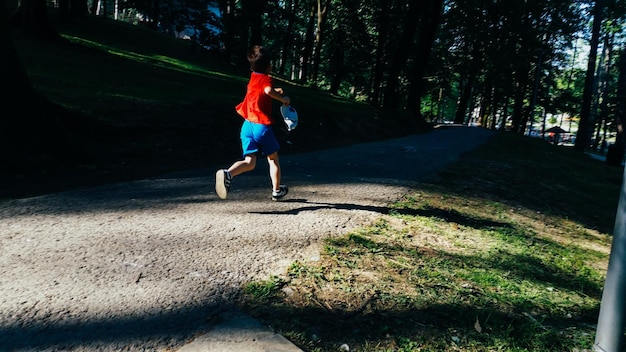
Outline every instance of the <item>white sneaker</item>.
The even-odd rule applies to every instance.
[[[282,199],[288,192],[288,187],[285,185],[280,185],[279,187],[279,191],[273,191],[272,194],[272,200],[277,201]]]
[[[222,199],[226,199],[228,194],[231,183],[232,177],[228,171],[224,169],[216,171],[216,178],[215,189],[218,197]]]

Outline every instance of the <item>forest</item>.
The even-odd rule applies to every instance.
[[[546,138],[556,127],[558,142],[571,143],[575,150],[608,153],[607,163],[621,165],[625,145],[622,123],[626,92],[626,36],[626,3],[616,0],[579,1],[567,0],[486,1],[330,0],[156,0],[23,0],[3,11],[8,25],[27,28],[41,36],[53,35],[46,11],[53,7],[65,21],[88,14],[121,20],[193,41],[200,48],[217,52],[222,59],[235,65],[246,65],[242,53],[251,45],[260,43],[271,49],[275,57],[274,70],[276,74],[298,83],[387,110],[407,110],[419,124],[448,123],[472,125]],[[5,73],[16,82],[19,69]]]
[[[277,73],[315,87],[385,108],[404,108],[425,122],[450,122],[468,124],[532,135],[544,134],[549,125],[578,131],[573,139],[577,150],[593,149],[606,152],[608,140],[622,142],[618,102],[625,99],[618,96],[619,58],[623,50],[626,8],[623,2],[613,0],[589,1],[331,1],[259,1],[219,1],[209,4],[174,2],[158,5],[154,2],[135,2],[128,19],[136,19],[139,12],[142,19],[176,35],[177,30],[191,27],[202,45],[214,45],[221,49],[227,58],[232,59],[232,54],[246,49],[239,46],[263,43],[278,53]],[[219,9],[219,17],[207,9],[211,4]],[[207,22],[219,29],[218,35],[206,27]],[[180,17],[170,13],[184,13],[186,9],[195,9]]]

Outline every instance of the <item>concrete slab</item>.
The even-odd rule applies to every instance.
[[[281,335],[276,333],[269,327],[263,325],[255,319],[238,311],[230,312],[221,315],[225,320],[208,333],[198,337],[192,342],[182,347],[178,352],[236,352],[240,351],[244,352],[302,352],[302,350]]]

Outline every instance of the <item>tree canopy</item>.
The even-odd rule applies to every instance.
[[[605,149],[622,130],[616,108],[619,104],[617,90],[618,62],[623,53],[626,5],[619,0],[575,1],[569,0],[429,1],[391,0],[240,0],[128,0],[116,2],[116,7],[110,0],[55,1],[64,21],[87,13],[129,21],[181,37],[187,32],[202,47],[218,51],[224,59],[238,65],[246,65],[243,53],[252,44],[263,44],[273,52],[275,73],[293,81],[386,109],[406,109],[421,123],[447,123],[468,124],[532,135],[544,135],[547,125],[557,124],[570,132],[580,126],[575,137],[577,149]],[[20,0],[18,10],[13,14],[11,23],[29,27],[36,33],[49,33],[45,11],[45,0]]]

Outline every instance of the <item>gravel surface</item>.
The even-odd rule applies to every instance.
[[[228,200],[220,200],[214,193],[214,174],[217,167],[187,171],[147,180],[114,184],[0,203],[0,351],[174,351],[214,327],[216,316],[234,303],[244,282],[283,273],[294,260],[315,261],[323,238],[339,235],[366,224],[387,210],[388,205],[490,137],[493,132],[479,128],[456,127],[384,142],[355,145],[350,147],[282,157],[283,183],[289,184],[290,192],[283,202],[271,202],[266,163],[260,159],[256,171],[235,177]]]

